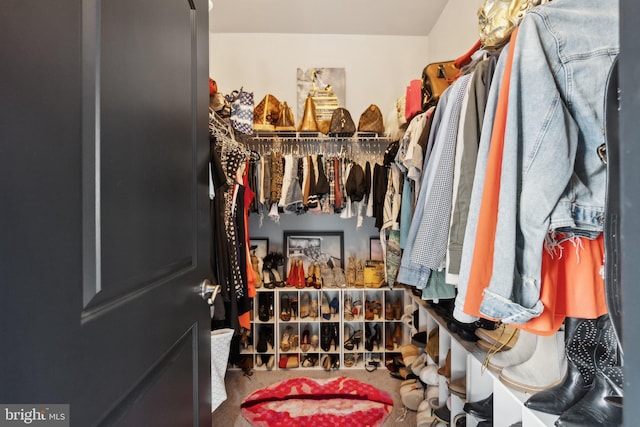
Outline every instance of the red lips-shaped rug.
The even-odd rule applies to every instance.
[[[357,426],[380,427],[393,409],[393,401],[389,394],[365,383],[345,377],[341,377],[321,380],[302,377],[291,379],[276,383],[256,391],[243,400],[241,407],[243,416],[255,427],[280,427],[311,426],[318,427]]]

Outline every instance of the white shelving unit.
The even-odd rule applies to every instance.
[[[439,327],[439,365],[444,366],[447,352],[451,350],[451,378],[455,379],[466,376],[466,401],[472,402],[481,400],[493,393],[494,416],[493,423],[494,427],[508,427],[521,420],[523,427],[553,427],[557,416],[538,412],[529,409],[524,406],[524,402],[529,398],[528,394],[512,390],[501,382],[498,374],[482,367],[486,352],[481,351],[473,342],[463,340],[456,334],[449,330],[444,320],[426,303],[407,289],[407,294],[412,300],[419,312],[419,329],[430,331],[435,327]],[[463,413],[464,400],[451,394],[451,421],[458,414]],[[440,405],[444,404],[449,397],[446,379],[441,376],[440,381]],[[474,427],[479,423],[473,416],[467,415],[467,426]]]
[[[340,369],[364,369],[367,360],[376,359],[383,363],[388,356],[400,354],[399,349],[401,345],[410,343],[411,336],[409,327],[400,320],[407,304],[413,304],[411,298],[404,288],[325,288],[321,289],[284,287],[272,289],[259,288],[254,301],[252,327],[248,347],[240,349],[240,355],[254,357],[254,369],[267,369],[265,364],[259,364],[257,359],[263,354],[275,355],[274,371],[279,369],[278,364],[281,357],[286,355],[298,358],[299,369],[324,369],[321,365],[313,367],[303,367],[302,362],[307,355],[312,355],[320,362],[326,354],[338,356]],[[315,299],[318,308],[317,312],[301,317],[300,306],[304,294],[308,295],[312,307]],[[280,313],[295,297],[297,301],[296,315],[287,320],[281,320]],[[305,351],[301,347],[304,330],[308,328],[310,338],[316,335],[318,339],[317,347],[313,347]],[[285,350],[281,348],[282,337],[285,332],[298,335],[298,344]],[[338,312],[328,315],[328,319],[323,316],[323,293],[330,304],[335,299],[338,303]],[[358,307],[358,313],[345,319],[344,306],[345,297],[350,298],[354,305]],[[260,316],[261,305],[270,304],[264,301],[273,301],[272,315],[266,320],[262,320]],[[322,347],[328,327],[330,332],[337,330],[337,336],[332,340],[328,352]],[[361,331],[361,340],[353,345],[352,349],[345,349],[344,344],[356,331]],[[260,352],[258,346],[260,340],[272,334],[272,344],[268,343],[266,352]],[[379,339],[369,349],[365,348],[366,343],[367,329]],[[388,320],[384,314],[387,303],[396,308],[394,316]],[[372,317],[365,314],[368,305],[377,307]],[[393,342],[393,330],[400,328],[400,339]]]

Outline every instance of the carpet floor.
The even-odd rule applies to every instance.
[[[389,376],[388,369],[379,369],[370,373],[364,370],[334,370],[329,372],[322,370],[300,369],[288,371],[254,371],[253,375],[249,377],[245,376],[241,370],[227,370],[225,379],[227,398],[212,414],[212,427],[249,427],[251,426],[240,413],[240,404],[244,398],[254,391],[274,383],[290,378],[303,376],[323,379],[344,376],[370,384],[389,393],[394,401],[393,410],[383,426],[416,427],[416,412],[410,411],[404,412],[404,407],[401,401],[399,391],[400,381]]]

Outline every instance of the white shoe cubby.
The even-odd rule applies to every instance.
[[[241,347],[240,354],[254,357],[254,369],[286,369],[278,365],[283,357],[297,358],[297,369],[324,369],[322,363],[326,356],[337,358],[339,369],[364,369],[369,360],[379,360],[379,367],[384,367],[385,359],[400,354],[400,347],[411,342],[411,329],[401,320],[408,304],[412,310],[413,300],[403,287],[359,288],[301,288],[287,287],[268,289],[258,288],[253,307],[251,331],[248,348]],[[282,346],[284,333],[291,337],[297,334],[297,343],[292,340],[288,346]],[[273,366],[269,367],[262,360],[263,356],[266,360],[273,355]],[[345,297],[352,307],[351,313],[345,313]],[[258,342],[264,350],[264,341],[268,341],[265,352],[259,352]],[[317,361],[314,367],[309,363],[304,364],[305,359]],[[326,333],[329,332],[329,351],[325,350],[327,342]],[[297,301],[297,306],[291,311],[291,301]],[[309,342],[304,342],[307,329]],[[367,329],[372,336],[367,342]],[[309,310],[303,307],[309,301]]]
[[[487,354],[472,342],[463,340],[455,333],[449,330],[445,320],[427,303],[407,289],[407,295],[412,301],[419,314],[418,330],[428,332],[437,327],[439,332],[439,365],[444,366],[446,359],[447,352],[451,350],[451,381],[465,376],[466,382],[466,400],[450,393],[447,386],[449,380],[440,375],[439,396],[439,405],[443,405],[449,400],[449,407],[451,411],[451,426],[455,415],[464,414],[463,407],[466,402],[474,402],[484,399],[493,393],[493,406],[494,410],[493,427],[509,427],[518,422],[522,422],[522,427],[553,427],[557,416],[534,411],[524,406],[524,402],[529,398],[529,394],[516,391],[508,387],[500,381],[499,374],[484,368],[483,363]],[[476,427],[479,421],[471,415],[466,414],[466,423],[467,427]]]

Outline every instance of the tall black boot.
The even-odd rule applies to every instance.
[[[612,324],[607,315],[598,319],[599,342],[595,355],[595,365],[596,377],[592,387],[581,400],[562,414],[554,425],[561,427],[617,426],[622,424],[622,407],[609,400],[611,396],[622,397],[623,380],[619,357],[617,337]]]
[[[567,373],[562,383],[533,395],[525,402],[525,406],[542,412],[559,415],[574,405],[587,394],[595,379],[595,355],[598,344],[598,334],[597,319],[565,318],[565,349],[567,360]]]
[[[622,415],[623,411],[622,406],[609,399],[612,396],[621,397],[621,392],[623,380],[622,367],[618,366],[614,366],[598,371],[592,388],[582,400],[563,414],[554,424],[558,427],[614,427],[622,425]]]

